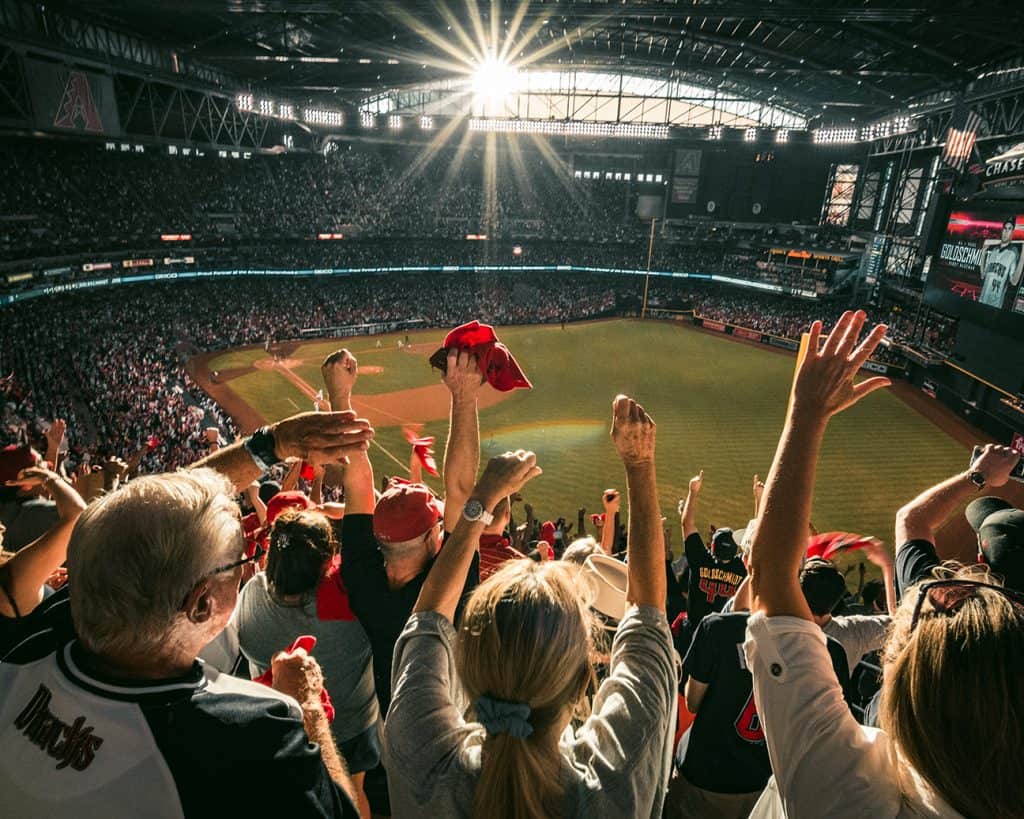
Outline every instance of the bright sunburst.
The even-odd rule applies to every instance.
[[[460,113],[436,134],[402,176],[403,183],[420,174],[454,138],[463,118],[478,114],[507,116],[506,101],[523,88],[524,70],[571,42],[587,35],[591,29],[580,28],[542,46],[536,46],[535,38],[547,21],[540,15],[527,26],[523,25],[531,6],[531,0],[521,0],[510,18],[503,21],[501,0],[491,0],[488,22],[480,15],[480,4],[473,0],[464,0],[466,26],[445,0],[435,0],[435,7],[446,28],[441,32],[397,4],[388,6],[388,14],[435,49],[432,53],[396,52],[391,56],[445,70],[457,82],[446,104],[456,104]],[[522,190],[531,188],[516,135],[487,134],[484,142],[483,195],[481,227],[488,232],[494,227],[499,180],[498,145],[510,154],[513,171],[518,178],[510,180]],[[580,197],[580,190],[573,184],[568,166],[544,137],[528,134],[540,154],[573,200]],[[471,137],[467,128],[457,146],[454,158],[445,175],[445,186],[458,176]],[[590,26],[599,26],[601,21],[594,21]]]

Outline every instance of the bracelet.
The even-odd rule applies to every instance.
[[[245,439],[242,446],[248,453],[256,465],[265,473],[280,461],[276,453],[276,446],[272,431],[269,426],[264,426]]]

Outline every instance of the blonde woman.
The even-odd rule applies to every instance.
[[[667,781],[677,683],[675,656],[664,610],[665,590],[664,553],[654,474],[655,425],[640,406],[622,395],[615,399],[612,438],[626,468],[630,511],[629,610],[617,628],[609,675],[594,696],[593,712],[575,732],[566,728],[585,699],[591,680],[591,617],[577,589],[575,568],[562,562],[513,561],[472,593],[457,634],[451,625],[465,573],[490,510],[541,472],[534,455],[520,450],[491,460],[424,584],[415,609],[395,649],[392,704],[386,721],[384,750],[392,806],[395,817],[483,817],[487,819],[659,817]],[[462,719],[468,705],[476,721]]]
[[[766,488],[750,559],[754,615],[749,619],[745,652],[753,676],[756,706],[765,732],[775,779],[750,816],[825,817],[1019,817],[1024,815],[1024,778],[1017,750],[1024,741],[1024,678],[1019,665],[1024,652],[1024,597],[970,571],[924,582],[905,593],[884,652],[884,687],[880,711],[881,731],[857,725],[843,701],[841,689],[830,669],[822,631],[815,626],[797,578],[809,520],[817,458],[829,419],[890,382],[876,377],[855,385],[855,375],[885,334],[885,325],[876,326],[858,346],[866,315],[847,311],[821,345],[821,322],[811,325],[807,355],[797,366],[790,408]]]

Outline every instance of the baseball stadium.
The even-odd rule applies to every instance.
[[[1023,742],[1024,560],[1024,47],[1011,33],[1024,24],[1024,9],[998,3],[500,0],[138,0],[0,0],[0,816],[252,816],[727,819],[849,816],[1024,817],[1024,779],[1009,749]]]

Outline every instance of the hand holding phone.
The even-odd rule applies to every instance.
[[[986,487],[998,487],[1004,485],[1010,479],[1020,482],[1024,482],[1024,457],[1018,452],[1010,447],[990,444],[983,447],[979,446],[974,447],[970,462],[970,468],[980,472],[984,475]]]

